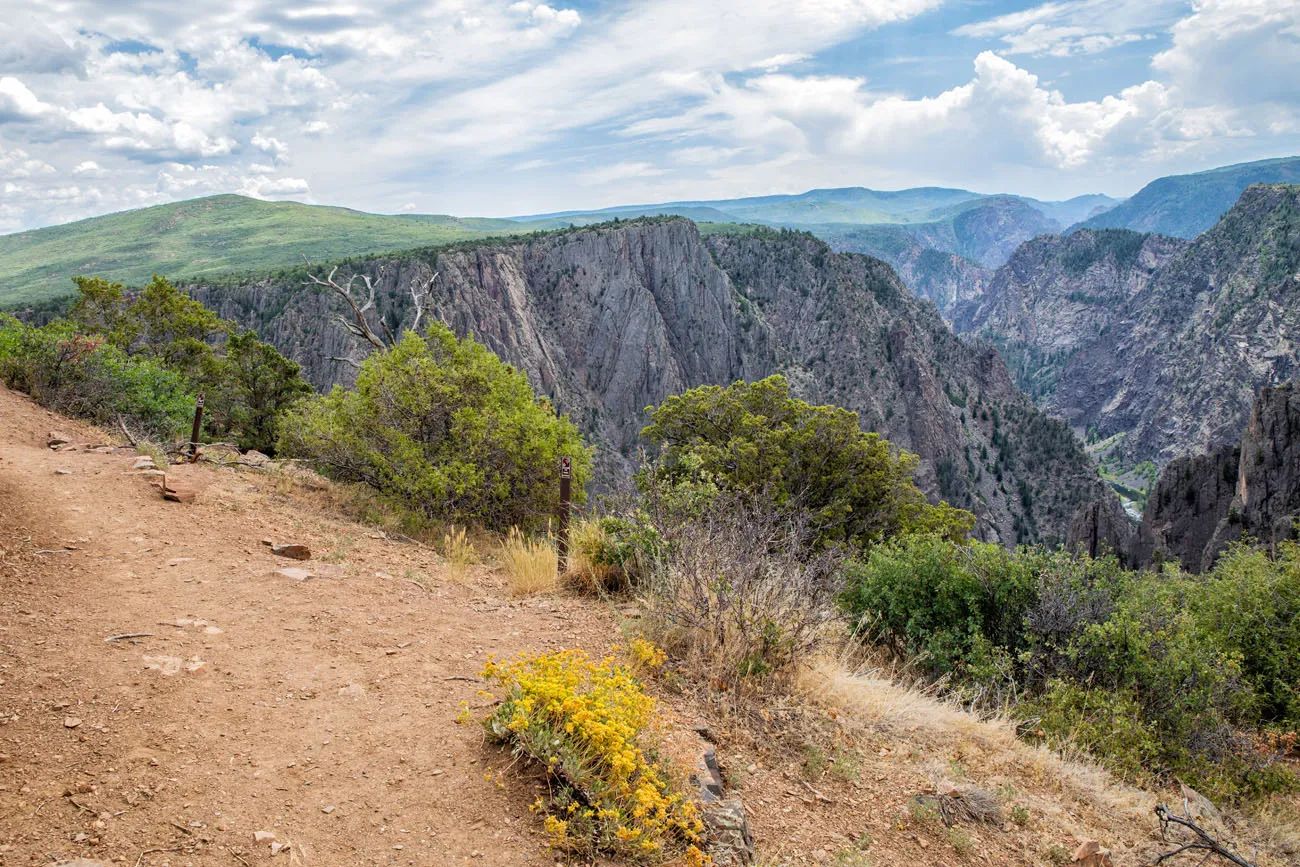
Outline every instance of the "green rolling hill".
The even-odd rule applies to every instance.
[[[63,225],[0,236],[0,308],[11,309],[72,294],[74,275],[98,275],[133,285],[145,283],[156,273],[179,279],[219,273],[264,270],[288,266],[303,260],[322,261],[568,225],[556,219],[523,223],[512,220],[421,215],[401,216],[376,215],[343,208],[263,201],[236,195],[219,195],[97,217]]]

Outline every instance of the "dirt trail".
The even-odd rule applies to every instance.
[[[489,576],[466,588],[447,582],[432,552],[296,509],[264,476],[200,467],[189,470],[204,490],[193,506],[165,502],[133,468],[134,455],[50,451],[45,444],[49,430],[65,431],[75,443],[96,442],[96,435],[7,391],[0,390],[0,697],[0,865],[43,864],[78,855],[135,864],[235,865],[268,860],[271,847],[253,844],[254,831],[269,831],[291,845],[286,864],[554,864],[526,809],[530,793],[484,780],[485,767],[503,763],[498,750],[482,746],[481,729],[454,723],[460,702],[482,703],[473,679],[488,655],[565,646],[602,647],[614,631],[603,611],[561,599],[514,601]],[[259,543],[263,537],[308,543],[318,558],[339,565],[344,577],[296,581],[272,573],[295,563],[274,556]],[[106,636],[142,632],[152,637],[105,643]]]

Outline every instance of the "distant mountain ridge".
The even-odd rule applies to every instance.
[[[1057,202],[942,187],[922,187],[892,191],[853,187],[818,189],[798,194],[625,206],[595,210],[571,210],[518,218],[461,218],[439,215],[378,215],[348,209],[220,195],[97,217],[65,225],[0,236],[0,309],[39,303],[72,294],[71,276],[92,273],[139,286],[156,271],[178,277],[290,267],[305,258],[320,261],[377,254],[495,235],[506,235],[650,215],[682,216],[700,223],[747,223],[812,231],[839,251],[871,254],[891,264],[916,294],[931,299],[947,314],[953,304],[975,298],[1019,244],[1043,233],[1060,233],[1068,227],[1117,227],[1189,237],[1211,225],[1251,180],[1300,180],[1300,157],[1288,157],[1155,180],[1129,202],[1094,193]]]
[[[179,279],[218,273],[241,272],[291,266],[304,260],[324,261],[496,235],[505,235],[556,227],[558,223],[521,224],[511,220],[430,215],[376,215],[344,208],[263,201],[233,194],[218,195],[96,217],[72,223],[0,236],[0,309],[44,302],[74,293],[73,275],[96,275],[133,285],[143,285],[156,273]]]
[[[1300,155],[1227,166],[1192,174],[1162,177],[1148,184],[1131,198],[1104,212],[1083,220],[1077,228],[1118,228],[1190,239],[1210,229],[1237,201],[1246,188],[1254,184],[1300,183]]]

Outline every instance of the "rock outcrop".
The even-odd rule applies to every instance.
[[[1189,572],[1207,571],[1230,543],[1246,538],[1269,547],[1296,536],[1295,522],[1300,518],[1300,390],[1294,384],[1260,390],[1239,445],[1224,446],[1204,455],[1175,460],[1166,467],[1149,498],[1141,524],[1130,548],[1130,557],[1135,563],[1148,564],[1175,557]]]
[[[1208,454],[1179,458],[1169,463],[1150,492],[1140,526],[1132,541],[1129,556],[1132,563],[1144,565],[1175,559],[1188,571],[1200,572],[1212,565],[1213,555],[1211,543],[1222,521],[1227,517],[1236,488],[1240,455],[1239,446],[1221,446]]]
[[[1077,511],[1071,521],[1067,532],[1066,547],[1072,550],[1079,550],[1094,558],[1114,553],[1127,563],[1129,556],[1129,551],[1137,529],[1117,498],[1106,497],[1087,504]]]
[[[394,332],[411,319],[410,287],[424,285],[434,275],[431,313],[462,334],[471,333],[509,363],[525,371],[537,391],[551,398],[598,448],[597,473],[609,485],[626,476],[635,464],[647,407],[694,386],[784,374],[796,395],[815,403],[836,403],[858,412],[861,425],[920,455],[917,481],[928,495],[976,512],[980,537],[1004,542],[1061,541],[1076,510],[1108,493],[1067,426],[1042,414],[1015,388],[993,347],[963,343],[949,330],[931,304],[914,299],[886,264],[866,256],[835,254],[822,241],[802,232],[748,229],[705,237],[685,218],[660,218],[587,227],[504,241],[488,241],[348,263],[343,267],[370,276],[376,287],[376,310]],[[304,285],[304,271],[222,285],[187,287],[204,304],[256,331],[302,365],[306,375],[319,388],[352,381],[361,350],[337,324],[330,297]]]

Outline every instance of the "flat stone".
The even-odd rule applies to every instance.
[[[83,721],[79,718],[70,716],[64,719],[63,724],[65,728],[73,729],[81,725]]]
[[[61,469],[57,469],[54,471],[56,475],[67,475],[71,474],[71,470]]]
[[[268,831],[255,831],[253,835],[255,843],[260,844],[269,843],[276,840],[276,834]]]
[[[291,559],[302,560],[310,559],[310,550],[308,546],[296,543],[285,543],[281,544],[272,544],[271,549],[273,554]]]
[[[273,574],[278,576],[287,578],[298,581],[304,581],[312,578],[313,574],[310,570],[298,567],[285,567],[274,571]]]

